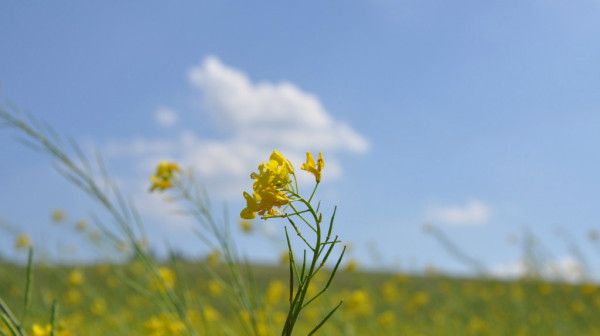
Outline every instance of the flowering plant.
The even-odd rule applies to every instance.
[[[333,269],[325,286],[312,297],[307,296],[309,286],[316,275],[325,265],[336,244],[341,242],[336,235],[332,240],[332,230],[336,209],[332,215],[326,231],[323,227],[322,213],[319,212],[320,202],[314,208],[312,201],[321,179],[324,162],[321,151],[316,162],[310,152],[307,153],[307,160],[300,168],[314,175],[316,183],[308,199],[301,196],[299,190],[294,168],[290,161],[285,158],[282,154],[275,150],[271,155],[268,163],[261,163],[258,167],[258,173],[252,173],[250,177],[254,180],[252,196],[245,192],[243,194],[248,206],[241,211],[240,216],[245,219],[254,219],[258,213],[263,219],[278,218],[285,218],[293,228],[297,235],[312,253],[312,257],[308,256],[305,248],[301,262],[295,258],[287,228],[285,230],[289,256],[290,287],[289,298],[289,311],[281,335],[291,335],[294,326],[302,310],[327,290],[333,279],[343,257],[345,251],[344,247]],[[340,301],[321,321],[309,334],[310,335],[317,331],[344,302]],[[302,233],[294,219],[300,219],[312,233],[310,237]]]

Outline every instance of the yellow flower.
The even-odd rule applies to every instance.
[[[68,305],[73,306],[74,306],[78,305],[81,301],[81,296],[80,292],[76,289],[69,289],[66,294],[65,293],[64,299]]]
[[[346,266],[345,271],[350,272],[354,272],[356,271],[358,267],[358,263],[356,260],[352,259],[351,259]]]
[[[203,310],[203,314],[205,319],[208,323],[214,322],[220,319],[221,318],[221,314],[216,310],[210,306],[206,305]]]
[[[78,286],[82,284],[84,280],[84,278],[83,273],[79,270],[74,270],[72,271],[71,271],[68,277],[68,284],[71,286]]]
[[[221,256],[219,251],[213,250],[207,257],[207,261],[210,266],[216,266],[219,262],[221,258]]]
[[[35,336],[50,336],[52,331],[52,326],[49,324],[44,325],[46,326],[42,326],[38,324],[33,324],[32,329],[32,334]]]
[[[82,219],[77,222],[76,227],[77,231],[82,232],[86,230],[87,226],[87,221],[84,219]]]
[[[164,292],[168,289],[170,290],[174,288],[176,277],[174,272],[170,269],[166,267],[159,267],[158,274],[159,278],[152,281],[150,285],[151,289],[159,291]]]
[[[251,178],[255,180],[253,187],[253,191],[252,196],[248,193],[244,191],[243,195],[246,200],[247,204],[246,208],[241,211],[240,216],[244,219],[250,219],[255,218],[257,213],[261,216],[270,216],[275,215],[279,212],[274,207],[280,208],[290,202],[286,194],[292,181],[290,175],[294,174],[294,169],[290,162],[278,151],[274,150],[270,157],[270,161],[266,164],[263,162],[258,167],[258,173],[252,173]]]
[[[209,294],[214,297],[219,297],[223,292],[223,288],[220,282],[214,279],[212,279],[208,281],[208,286]]]
[[[239,222],[241,230],[245,233],[250,233],[253,229],[252,223],[249,220],[243,219]]]
[[[279,303],[284,296],[285,295],[286,287],[284,283],[282,281],[278,280],[274,280],[269,283],[266,294],[266,300],[268,304],[273,305]]]
[[[30,247],[31,245],[31,241],[28,235],[24,233],[20,233],[16,238],[15,243],[15,249],[26,249]]]
[[[322,157],[322,153],[320,151],[319,154],[318,159],[316,163],[311,153],[307,151],[307,158],[306,162],[302,164],[301,169],[307,171],[315,176],[316,182],[320,184],[321,178],[321,173],[322,169],[324,166],[324,162]]]
[[[152,316],[150,320],[149,320],[144,323],[144,327],[147,335],[153,336],[172,335],[181,335],[185,329],[185,325],[179,318],[168,315],[166,313],[162,313],[157,316]]]
[[[395,321],[395,315],[393,311],[391,310],[386,310],[378,316],[377,321],[377,323],[381,326],[387,326],[391,324]]]
[[[180,172],[180,168],[173,162],[162,161],[157,165],[157,170],[155,175],[151,176],[152,185],[150,189],[151,192],[157,189],[160,191],[162,191],[171,187],[172,187],[172,181],[174,172]]]
[[[290,258],[289,253],[288,251],[284,251],[280,253],[280,261],[281,265],[286,266],[290,262]]]
[[[97,315],[98,316],[103,314],[106,310],[106,301],[102,298],[98,298],[96,299],[95,299],[90,307],[90,311],[93,315]]]
[[[53,221],[57,224],[58,224],[64,221],[66,217],[66,212],[62,209],[56,209],[52,212],[51,217],[52,221]]]
[[[364,290],[360,289],[361,290],[356,290],[350,293],[350,297],[349,297],[347,306],[350,313],[355,315],[362,316],[367,316],[372,313],[373,307],[368,293]]]

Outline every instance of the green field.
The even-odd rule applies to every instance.
[[[461,279],[434,275],[421,277],[396,274],[353,272],[340,272],[328,293],[306,309],[301,316],[295,334],[304,335],[340,297],[344,300],[342,307],[317,334],[327,335],[600,335],[600,291],[596,285],[589,284],[575,285],[527,280],[510,282],[479,279]],[[64,335],[168,335],[187,334],[157,303],[139,293],[127,284],[125,276],[152,289],[152,280],[145,275],[141,264],[133,263],[119,266],[101,265],[74,268],[37,266],[34,271],[31,307],[25,321],[26,331],[31,332],[32,323],[42,325],[48,322],[53,299],[59,303],[59,319]],[[245,334],[242,323],[235,318],[227,301],[227,294],[202,271],[208,265],[181,263],[181,276],[176,282],[176,288],[186,284],[186,308],[193,324],[201,335]],[[265,335],[279,335],[287,310],[287,267],[253,266],[256,287],[262,296],[261,333]],[[18,317],[22,313],[26,268],[4,263],[0,268],[0,294]],[[226,274],[222,265],[215,268],[222,276]]]

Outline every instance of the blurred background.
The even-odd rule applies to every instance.
[[[481,268],[498,277],[522,276],[533,259],[548,277],[597,278],[600,183],[600,108],[600,2],[590,0],[560,1],[521,0],[486,3],[476,1],[372,1],[277,3],[103,1],[94,3],[54,2],[5,2],[0,5],[0,98],[50,123],[59,134],[71,136],[91,157],[99,152],[110,174],[143,214],[152,250],[163,256],[169,244],[185,257],[202,258],[210,251],[191,232],[193,221],[173,214],[178,204],[163,203],[161,195],[147,193],[157,161],[172,160],[191,170],[210,193],[215,214],[227,213],[241,251],[256,263],[277,263],[285,245],[282,220],[254,221],[250,235],[238,229],[239,211],[246,205],[241,194],[253,187],[249,175],[276,148],[299,168],[307,151],[322,152],[326,164],[318,196],[326,216],[338,205],[335,230],[351,247],[347,260],[361,268],[419,272],[434,269],[452,274],[473,275]],[[73,228],[80,220],[103,215],[93,203],[52,169],[50,157],[25,148],[11,129],[0,129],[0,171],[3,179],[0,197],[0,254],[9,260],[24,261],[25,254],[14,250],[15,235],[27,231],[36,248],[53,261],[87,264],[104,256]],[[308,173],[302,181],[308,193],[313,184]]]

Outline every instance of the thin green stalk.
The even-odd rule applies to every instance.
[[[337,310],[341,305],[343,303],[343,299],[337,306],[332,309],[324,319],[310,332],[309,332],[308,336],[310,336],[314,334]]]
[[[25,320],[30,307],[31,301],[31,290],[33,279],[33,272],[32,268],[33,262],[33,248],[29,246],[28,253],[28,258],[26,278],[25,292],[24,301],[24,307],[21,318],[21,323],[24,323]]]
[[[25,336],[20,325],[9,308],[4,301],[0,297],[0,316],[11,331],[15,335]]]
[[[50,322],[51,326],[51,336],[56,336],[56,332],[58,325],[58,302],[55,300],[52,305],[51,312]]]

